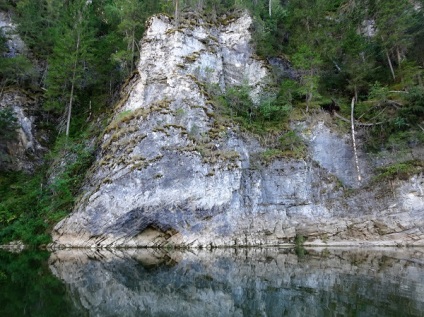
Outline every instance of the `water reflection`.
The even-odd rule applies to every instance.
[[[0,317],[7,317],[30,316],[32,317],[81,316],[67,295],[66,289],[62,282],[52,275],[47,264],[49,253],[45,252],[27,250],[19,254],[12,253],[0,250]]]
[[[158,250],[102,251],[60,251],[52,254],[49,261],[52,272],[65,282],[79,310],[90,316],[322,316],[424,316],[424,249],[362,249],[321,249],[309,250],[304,256],[299,256],[291,249],[222,249],[210,251],[203,250],[166,252]]]

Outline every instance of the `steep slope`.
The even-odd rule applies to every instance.
[[[9,81],[3,77],[0,78],[2,87],[0,93],[0,111],[11,109],[13,116],[16,120],[17,132],[15,137],[1,140],[0,149],[0,171],[8,170],[33,171],[35,167],[41,163],[44,154],[46,150],[42,144],[47,142],[48,134],[41,129],[36,128],[42,119],[39,95],[22,90],[18,82]],[[0,11],[0,35],[6,39],[5,46],[1,57],[5,59],[12,59],[27,54],[27,49],[25,44],[16,32],[16,27],[12,22],[9,13]],[[19,73],[23,71],[18,67],[13,72]],[[17,74],[10,74],[12,78],[20,76]],[[0,139],[2,134],[0,132]]]
[[[114,117],[105,132],[96,164],[92,168],[84,194],[72,214],[58,224],[53,231],[53,246],[96,247],[162,246],[170,245],[191,246],[249,245],[277,244],[293,242],[296,237],[305,237],[310,243],[347,243],[424,244],[424,221],[423,174],[385,188],[385,184],[364,188],[357,184],[349,138],[333,133],[319,118],[297,127],[309,145],[309,157],[303,160],[277,159],[269,163],[262,162],[260,153],[265,150],[255,138],[244,133],[235,125],[217,118],[205,87],[214,85],[224,89],[232,85],[248,84],[251,88],[251,97],[255,100],[259,91],[266,83],[268,72],[265,63],[254,58],[250,42],[251,36],[248,30],[253,21],[246,13],[237,18],[213,25],[194,17],[175,26],[169,17],[161,15],[149,19],[147,32],[141,44],[141,56],[137,75],[126,89],[128,93],[116,109]],[[362,152],[361,169],[367,171],[370,167]],[[356,189],[346,194],[341,184]]]

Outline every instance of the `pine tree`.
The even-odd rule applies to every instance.
[[[62,18],[62,22],[55,31],[55,43],[52,54],[49,59],[49,66],[48,75],[46,80],[47,88],[46,96],[49,100],[46,104],[47,108],[54,109],[66,109],[66,135],[69,136],[70,125],[73,107],[76,95],[76,90],[88,85],[92,78],[90,78],[90,64],[92,61],[92,53],[95,39],[94,32],[90,25],[91,3],[80,0],[69,4],[66,11],[66,16]]]

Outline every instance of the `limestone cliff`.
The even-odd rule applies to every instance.
[[[84,193],[72,214],[60,222],[52,232],[55,246],[96,247],[164,246],[275,245],[294,241],[295,237],[303,236],[310,243],[348,244],[355,243],[406,244],[411,245],[424,244],[424,217],[423,175],[416,175],[408,180],[371,186],[367,186],[368,177],[363,184],[357,184],[353,158],[349,137],[336,134],[325,123],[325,115],[305,123],[293,124],[308,144],[309,153],[306,159],[279,159],[265,163],[259,158],[265,149],[254,137],[244,133],[234,124],[217,120],[212,102],[204,89],[205,85],[215,85],[224,90],[227,86],[246,84],[251,87],[253,101],[266,83],[268,72],[266,63],[255,58],[250,44],[251,36],[248,30],[253,20],[245,13],[239,17],[214,25],[199,18],[183,19],[176,28],[171,19],[162,15],[151,18],[148,23],[148,29],[141,43],[141,55],[137,74],[126,88],[126,95],[116,109],[113,119],[105,131],[96,163],[90,171]],[[374,163],[361,151],[360,166],[365,175],[369,175]]]

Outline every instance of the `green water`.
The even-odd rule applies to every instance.
[[[48,263],[49,253],[37,251],[35,252],[27,251],[17,254],[0,251],[0,316],[4,317],[23,316],[38,316],[42,317],[57,316],[73,316],[67,313],[73,311],[73,306],[66,289],[65,284],[52,274],[49,268]]]
[[[424,316],[424,249],[318,249],[299,252],[292,249],[233,249],[180,251],[140,250],[110,251],[80,250],[60,251],[51,254],[44,252],[25,252],[18,254],[0,252],[0,316],[207,316]]]

